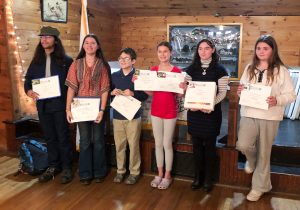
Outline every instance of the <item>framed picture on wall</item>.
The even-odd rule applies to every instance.
[[[218,53],[220,57],[220,62],[226,69],[231,79],[238,79],[240,75],[239,72],[241,60],[242,29],[242,24],[226,23],[220,24],[168,24],[168,39],[173,48],[173,51],[171,61],[173,64],[183,68],[187,66],[192,62],[195,52],[197,52],[197,43],[204,38],[208,38],[214,41]]]
[[[41,15],[42,21],[47,22],[58,22],[65,23],[67,22],[68,12],[68,0],[40,0],[41,4]]]

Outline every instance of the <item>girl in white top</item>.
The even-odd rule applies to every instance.
[[[237,148],[246,156],[245,173],[253,173],[252,180],[252,188],[247,196],[247,200],[251,201],[255,201],[259,200],[263,193],[270,191],[272,188],[270,177],[270,160],[272,145],[277,134],[279,123],[283,118],[284,107],[295,100],[296,96],[294,88],[288,71],[281,60],[278,54],[278,48],[276,42],[272,36],[268,35],[262,35],[257,41],[255,45],[255,53],[251,64],[247,65],[242,75],[238,89],[238,96],[243,89],[245,84],[249,83],[254,84],[258,84],[272,87],[271,96],[266,99],[266,101],[269,105],[269,110],[264,110],[241,105],[241,115],[240,126],[238,136]]]

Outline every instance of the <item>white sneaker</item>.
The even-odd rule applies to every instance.
[[[257,191],[252,189],[248,194],[247,197],[246,197],[248,201],[258,201],[264,193],[262,192]]]
[[[254,169],[250,167],[249,163],[250,162],[246,161],[244,168],[245,173],[249,174],[253,173]]]

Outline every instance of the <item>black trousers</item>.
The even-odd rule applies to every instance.
[[[66,114],[65,110],[61,111],[48,113],[40,112],[38,113],[40,122],[44,135],[47,144],[48,154],[48,161],[49,167],[54,167],[58,169],[72,169],[73,149],[72,144],[69,135],[69,127],[68,123],[66,119]]]
[[[208,138],[196,137],[192,136],[193,148],[194,165],[195,173],[195,179],[199,179],[200,184],[201,183],[205,182],[203,183],[211,184],[213,180],[214,175],[214,170],[216,163],[216,137]]]

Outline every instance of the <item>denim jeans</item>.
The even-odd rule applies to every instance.
[[[104,119],[99,123],[94,123],[93,121],[79,122],[78,124],[80,135],[80,144],[79,165],[79,175],[80,179],[88,179],[104,177],[107,171],[105,148],[104,131]]]
[[[71,169],[72,167],[73,152],[72,147],[72,143],[69,137],[69,127],[68,123],[66,119],[66,114],[65,110],[61,111],[53,112],[49,113],[41,112],[38,113],[40,122],[47,145],[48,153],[48,161],[49,167],[53,167],[59,169]]]

